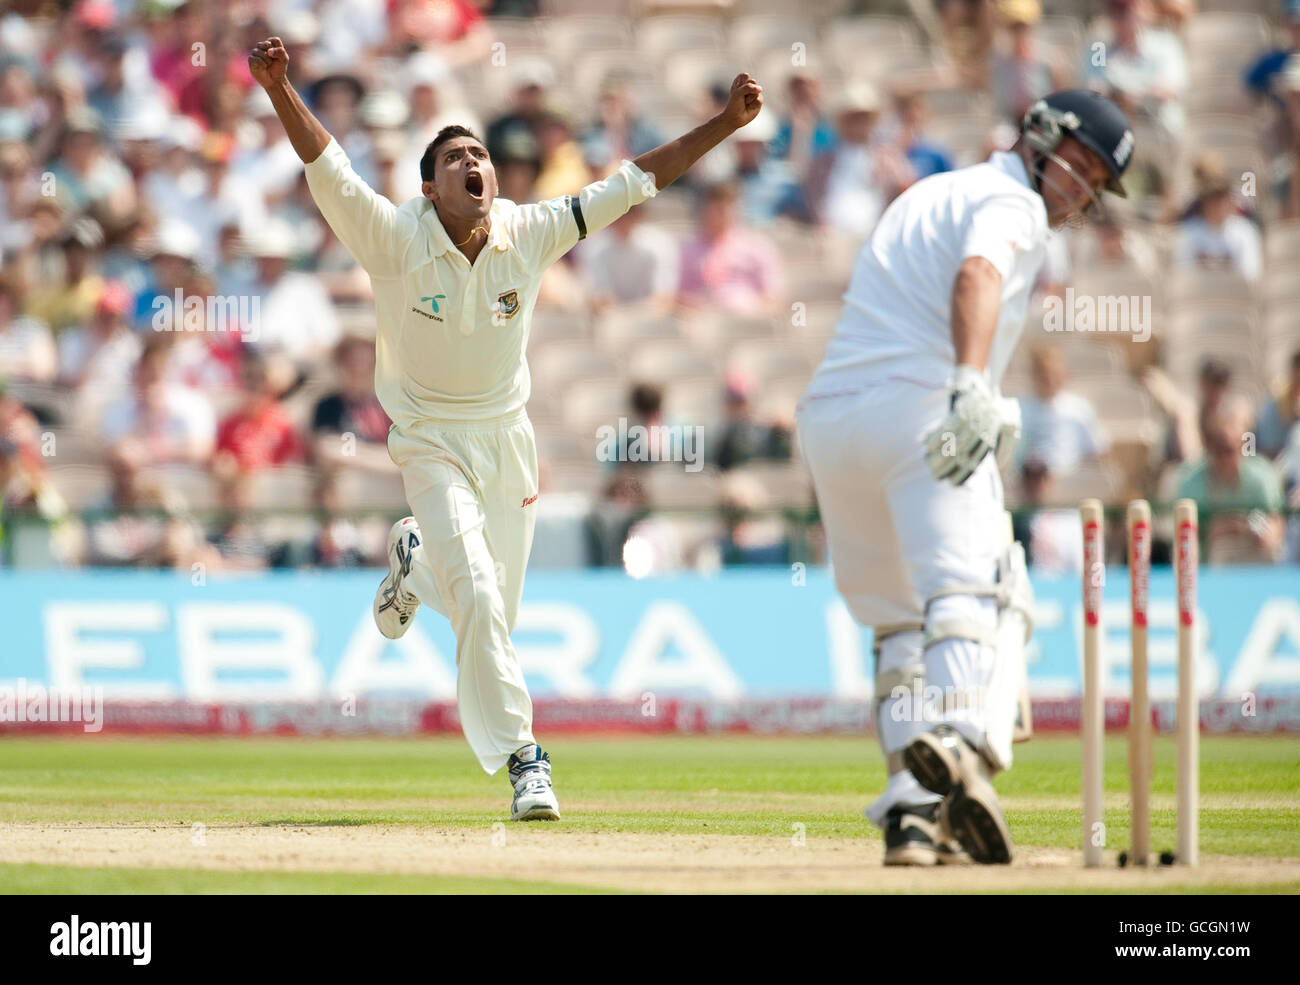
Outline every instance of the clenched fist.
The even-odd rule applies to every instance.
[[[258,42],[250,52],[248,58],[249,69],[254,79],[267,90],[285,81],[289,59],[287,50],[279,37],[271,37],[264,41]]]
[[[762,106],[762,86],[748,74],[742,73],[736,77],[732,84],[728,103],[721,115],[728,124],[735,129],[745,126],[757,116]]]

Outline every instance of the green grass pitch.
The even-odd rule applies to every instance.
[[[509,786],[502,775],[486,778],[459,737],[412,739],[6,738],[0,739],[0,824],[10,830],[49,826],[105,837],[121,830],[255,829],[324,832],[342,828],[483,838],[508,816]],[[544,851],[547,840],[575,834],[787,839],[799,828],[809,842],[833,839],[850,852],[878,860],[882,850],[878,834],[859,812],[884,787],[885,767],[874,740],[867,738],[703,737],[562,737],[545,743],[553,758],[563,821],[528,826],[528,844]],[[118,862],[77,865],[75,857],[24,858],[7,851],[0,833],[0,886],[10,892],[104,893],[201,892],[548,892],[635,889],[624,880],[608,888],[550,879],[525,881],[491,874],[212,869],[126,855]],[[1291,737],[1203,737],[1201,745],[1201,855],[1300,860],[1300,744]],[[1040,737],[1017,748],[1017,765],[995,781],[1018,848],[1077,850],[1080,838],[1080,761],[1076,737]],[[1128,845],[1126,743],[1114,735],[1106,743],[1107,846],[1116,851]],[[1156,741],[1151,844],[1156,853],[1175,844],[1173,740]],[[1258,880],[1248,891],[1300,892],[1300,882]],[[1240,891],[1231,880],[1198,890]]]

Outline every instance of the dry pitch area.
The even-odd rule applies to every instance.
[[[507,823],[508,786],[501,777],[485,778],[457,739],[397,740],[0,740],[0,885],[17,892],[404,892],[591,891],[708,892],[1298,892],[1300,880],[1300,743],[1288,739],[1206,738],[1202,745],[1202,864],[1197,868],[1118,869],[1113,858],[1127,842],[1125,744],[1117,736],[1107,744],[1108,866],[1091,872],[1079,867],[1078,743],[1072,738],[1041,738],[1017,749],[1022,759],[998,784],[1020,852],[1014,866],[903,870],[882,868],[880,839],[857,812],[884,784],[884,768],[873,740],[839,738],[563,739],[551,744],[564,820],[555,824]],[[1152,844],[1158,850],[1174,844],[1172,742],[1157,744]]]

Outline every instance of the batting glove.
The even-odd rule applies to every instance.
[[[967,365],[960,365],[956,367],[948,416],[926,439],[927,464],[935,478],[960,486],[970,477],[989,452],[997,447],[1003,422],[996,397],[979,370]]]

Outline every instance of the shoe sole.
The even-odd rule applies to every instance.
[[[923,734],[912,741],[904,750],[904,765],[924,788],[945,798],[960,782],[956,764],[938,742],[930,734]]]
[[[924,788],[945,798],[944,811],[947,826],[972,862],[979,864],[1009,864],[1012,859],[1012,843],[1009,830],[996,803],[996,796],[990,784],[977,778],[970,786],[963,782],[958,761],[932,735],[924,734],[911,742],[904,751],[904,764]],[[962,860],[954,858],[950,864],[962,864]]]
[[[380,624],[380,599],[386,588],[391,585],[394,591],[400,590],[400,580],[409,574],[410,554],[403,557],[397,549],[402,540],[401,535],[394,539],[391,535],[387,553],[389,568],[389,574],[381,584],[380,589],[372,603],[372,616],[379,631],[387,639],[394,640],[402,638],[411,620],[404,624],[397,635],[389,635]]]
[[[972,796],[960,788],[944,806],[948,826],[973,862],[980,864],[1010,864],[1012,857],[1010,834],[999,809],[979,795]]]
[[[381,584],[380,589],[376,596],[372,602],[372,616],[376,626],[384,637],[390,639],[397,639],[401,636],[390,636],[383,628],[380,621],[380,599],[383,595],[386,587],[389,586],[392,575],[391,570],[389,575]]]
[[[546,806],[536,806],[520,814],[512,816],[512,820],[517,821],[533,821],[537,820],[552,821],[558,821],[560,818],[559,812],[554,809]]]

